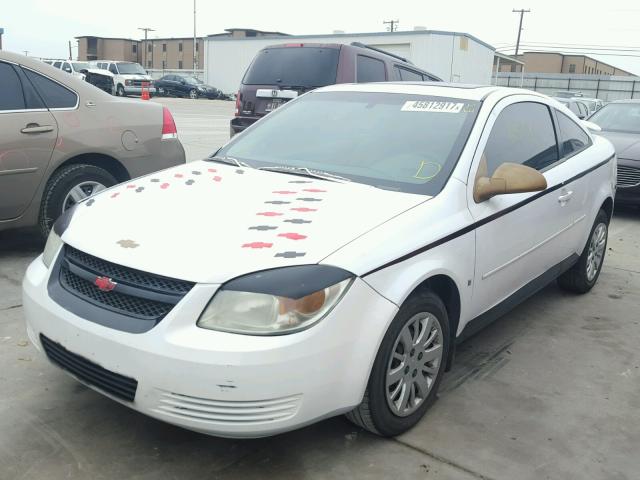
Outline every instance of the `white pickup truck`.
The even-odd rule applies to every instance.
[[[97,60],[90,63],[96,67],[111,72],[114,76],[114,80],[116,95],[120,96],[135,95],[141,95],[143,87],[148,88],[150,96],[157,92],[151,78],[140,64],[134,62],[103,60]]]

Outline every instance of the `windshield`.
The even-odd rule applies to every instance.
[[[640,103],[611,103],[601,108],[590,117],[589,121],[594,122],[604,130],[609,131],[631,133],[640,133]]]
[[[279,85],[285,87],[315,87],[324,86],[335,83],[339,53],[339,49],[335,48],[300,47],[282,47],[280,48],[268,48],[260,51],[247,71],[242,84],[249,85]]]
[[[117,63],[117,67],[120,74],[135,74],[146,75],[147,73],[142,67],[142,66],[136,63]]]
[[[443,188],[460,155],[479,109],[479,102],[450,98],[390,93],[355,92],[323,92],[307,94],[271,113],[220,150],[216,155],[233,157],[254,167],[281,165],[324,171],[377,187],[405,192],[435,195]]]
[[[73,67],[75,71],[77,71],[90,68],[89,64],[85,62],[72,62]]]
[[[196,78],[192,77],[182,77],[184,78],[186,83],[192,85],[202,84],[204,82],[202,82]]]

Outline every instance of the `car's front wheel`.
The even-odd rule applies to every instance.
[[[373,433],[385,436],[394,436],[402,433],[416,425],[435,400],[447,359],[450,335],[447,311],[441,299],[431,291],[425,291],[413,295],[407,299],[392,322],[381,344],[374,363],[362,403],[347,414],[347,418],[357,425]]]
[[[106,170],[92,165],[82,164],[74,164],[62,168],[55,172],[48,181],[43,194],[39,217],[39,224],[42,235],[46,237],[56,219],[65,211],[77,203],[96,193],[116,184],[117,180]]]
[[[116,91],[116,95],[119,96],[124,97],[125,95],[125,93],[124,86],[120,84],[117,87]]]
[[[566,290],[577,293],[587,293],[595,284],[600,274],[606,252],[608,234],[609,216],[604,210],[600,210],[597,215],[591,230],[589,238],[580,257],[574,266],[558,278],[558,283],[560,287]]]
[[[189,98],[193,99],[197,99],[198,98],[198,94],[197,90],[193,89],[192,88],[189,92]]]

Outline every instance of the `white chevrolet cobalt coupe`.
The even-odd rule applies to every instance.
[[[398,435],[415,425],[434,402],[443,373],[452,365],[456,344],[556,278],[561,287],[580,294],[589,291],[598,279],[606,249],[608,226],[613,207],[616,161],[611,143],[593,134],[563,105],[533,92],[502,88],[435,84],[394,83],[329,86],[306,94],[282,106],[224,146],[211,158],[155,173],[105,190],[73,207],[56,223],[42,255],[31,264],[24,280],[24,306],[29,337],[48,359],[90,387],[149,416],[193,430],[228,437],[269,436],[343,413],[357,425],[381,435]]]

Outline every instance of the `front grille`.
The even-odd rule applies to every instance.
[[[133,327],[127,331],[145,331],[151,328],[166,316],[172,309],[193,287],[193,283],[148,273],[106,261],[66,245],[60,262],[58,280],[63,290],[92,305],[130,318],[142,320],[146,323],[145,330],[140,327]],[[97,277],[108,277],[116,284],[112,291],[102,291],[95,283]],[[84,318],[95,321],[99,315],[80,314]],[[122,326],[122,321],[117,324]],[[112,327],[122,329],[118,326]]]
[[[291,418],[297,413],[301,402],[301,395],[294,395],[286,397],[265,400],[247,401],[234,401],[194,397],[165,391],[162,396],[159,405],[154,409],[158,413],[187,420],[217,424],[243,425],[281,421]]]
[[[66,258],[71,261],[88,269],[98,274],[112,278],[117,281],[137,286],[141,288],[153,290],[164,293],[185,295],[193,287],[193,283],[164,277],[143,272],[109,262],[76,249],[68,245],[65,248]]]
[[[116,291],[106,292],[102,291],[92,283],[71,272],[67,266],[62,265],[60,272],[60,281],[63,287],[69,291],[92,303],[140,318],[154,320],[163,318],[171,309],[173,305],[154,301],[120,293]]]
[[[618,165],[617,169],[617,185],[621,187],[630,187],[635,186],[640,184],[640,168],[622,165]]]
[[[60,367],[68,371],[87,384],[94,386],[113,396],[123,400],[133,402],[135,397],[137,386],[137,380],[116,373],[106,369],[90,361],[83,357],[73,353],[68,350],[61,345],[41,334],[40,337],[41,343],[48,358]]]

